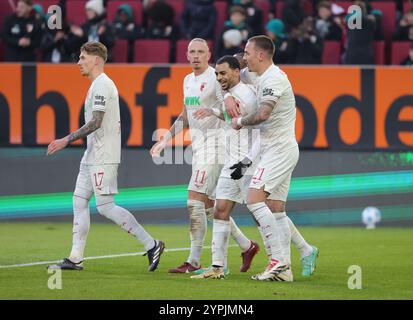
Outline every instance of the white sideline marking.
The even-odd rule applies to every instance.
[[[0,269],[25,267],[41,265],[52,264],[62,262],[62,260],[56,260],[54,261],[44,261],[27,263],[10,265],[0,265]],[[147,252],[145,251],[141,252],[129,253],[120,254],[106,255],[102,256],[88,257],[84,258],[84,260],[90,260],[101,259],[114,258],[131,256],[142,255]],[[169,252],[186,251],[191,249],[189,248],[173,248],[171,249],[165,249],[164,252]],[[204,246],[203,250],[204,249],[209,249],[212,247],[208,246]],[[228,247],[233,247],[238,245],[231,245]]]

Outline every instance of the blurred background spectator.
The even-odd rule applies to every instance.
[[[242,35],[240,31],[236,29],[232,29],[225,31],[223,35],[223,48],[216,57],[221,57],[225,55],[233,55],[240,52],[243,52],[242,39]]]
[[[282,19],[285,25],[286,31],[287,32],[289,33],[292,29],[297,28],[303,21],[306,15],[302,6],[300,0],[284,0],[284,5],[282,11]]]
[[[241,35],[241,41],[244,45],[250,36],[251,37],[253,33],[251,29],[246,22],[247,18],[246,10],[242,6],[235,5],[230,8],[229,20],[226,21],[216,41],[215,48],[215,58],[218,58],[222,56],[221,54],[224,50],[224,43],[223,36],[226,31],[231,30],[238,30]]]
[[[42,34],[41,26],[39,22],[36,18],[33,12],[33,4],[31,0],[18,0],[15,12],[9,16],[6,17],[3,28],[3,37],[5,44],[5,61],[14,62],[20,61],[25,62],[36,61],[36,56],[35,49],[39,46]]]
[[[325,40],[332,40],[341,41],[342,37],[342,30],[341,19],[337,16],[333,16],[331,5],[332,7],[331,1],[320,1],[317,6],[317,18],[315,23],[315,27],[317,32],[319,36]]]
[[[239,5],[245,9],[246,13],[246,24],[250,27],[252,34],[252,36],[258,35],[263,33],[262,22],[264,18],[262,10],[255,4],[253,0],[233,0],[232,3],[234,5]]]
[[[279,64],[284,64],[292,62],[292,59],[288,57],[287,47],[288,47],[287,35],[284,32],[285,27],[283,22],[279,19],[271,19],[266,26],[266,35],[270,37],[273,41],[275,46],[275,53],[273,57],[274,63]]]
[[[367,15],[365,3],[361,1],[356,1],[353,3],[361,7],[361,16],[359,17],[361,22],[362,28],[354,28],[350,29],[348,23],[346,23],[347,36],[346,49],[344,56],[344,64],[365,65],[374,64],[374,48],[375,26],[375,19],[373,19],[371,15]],[[348,21],[352,15],[358,15],[358,12],[346,16],[346,21]]]
[[[217,17],[217,13],[214,5],[213,0],[187,0],[185,4],[184,10],[181,19],[181,34],[184,38],[191,39],[197,37],[205,39],[210,39],[214,38],[214,30]]]
[[[115,35],[111,26],[106,20],[105,11],[102,0],[89,0],[85,5],[86,16],[87,18],[86,22],[79,27],[74,25],[71,26],[71,32],[74,36],[74,40],[73,47],[74,51],[79,51],[82,44],[88,41],[100,41],[107,47],[108,51],[108,61],[111,62],[111,50],[114,44],[115,40]]]
[[[293,28],[291,32],[287,43],[286,54],[289,63],[298,64],[320,64],[323,50],[323,41],[321,37],[316,34],[314,23],[314,18],[308,15],[303,21],[297,28]]]
[[[153,39],[175,39],[179,37],[178,30],[174,24],[175,14],[174,9],[167,3],[161,0],[149,0],[146,5],[144,11],[144,24],[143,37]]]
[[[413,8],[412,8],[403,15],[399,22],[395,33],[394,34],[393,38],[396,40],[400,41],[404,41],[413,40]]]
[[[43,62],[58,63],[76,61],[76,57],[72,56],[72,51],[69,38],[70,28],[66,23],[63,22],[62,29],[53,29],[45,28],[40,45],[41,54]],[[55,21],[56,17],[55,15],[50,17],[51,21]]]

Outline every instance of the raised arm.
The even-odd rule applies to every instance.
[[[189,127],[189,124],[187,112],[185,106],[183,110],[174,123],[171,127],[160,140],[154,144],[150,151],[151,156],[159,156],[162,151],[166,146],[169,140],[170,140],[174,137],[184,129]]]

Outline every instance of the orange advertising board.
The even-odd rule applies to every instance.
[[[297,109],[296,136],[301,146],[311,148],[356,149],[404,149],[413,147],[413,69],[397,67],[379,67],[373,68],[343,67],[285,66],[281,67],[288,75],[296,95]],[[0,64],[0,145],[42,145],[77,129],[83,122],[83,104],[90,82],[79,74],[77,66],[42,64],[32,65],[10,64]],[[153,133],[158,129],[168,129],[182,110],[183,93],[182,82],[186,74],[191,73],[190,67],[178,66],[128,65],[107,65],[106,72],[115,82],[119,90],[122,124],[122,145],[131,146],[150,147],[156,137]]]

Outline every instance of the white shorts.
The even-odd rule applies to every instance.
[[[250,175],[244,175],[240,180],[234,180],[226,176],[221,174],[219,178],[218,183],[216,189],[216,199],[229,200],[238,203],[242,204],[242,203],[246,202],[246,198],[249,186],[252,176]]]
[[[110,195],[118,193],[117,182],[118,168],[119,164],[95,165],[88,165],[81,163],[76,183],[76,189],[82,189],[82,195],[85,192],[93,193],[96,195]]]
[[[263,154],[252,179],[249,188],[259,189],[264,188],[264,190],[270,194],[268,198],[270,200],[277,200],[286,201],[288,195],[292,173],[298,161],[299,155],[299,151],[298,146],[279,153],[268,152]]]
[[[216,187],[221,170],[224,165],[218,164],[192,164],[192,173],[188,188],[188,190],[198,192],[207,195],[210,199],[215,200],[215,193]]]

